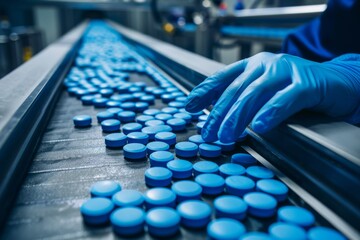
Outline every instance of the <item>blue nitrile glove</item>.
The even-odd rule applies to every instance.
[[[295,113],[303,109],[309,109],[325,113],[330,116],[342,118],[354,123],[360,122],[360,54],[347,54],[334,59],[328,62],[320,63],[314,62],[290,55],[284,54],[260,53],[254,56],[235,63],[208,78],[194,89],[189,96],[186,110],[190,112],[197,112],[209,106],[212,102],[217,101],[202,131],[203,138],[207,141],[214,141],[218,139],[224,143],[235,141],[244,131],[247,125],[252,122],[251,126],[255,132],[263,133],[273,128]]]

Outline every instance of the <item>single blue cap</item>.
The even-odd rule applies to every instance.
[[[151,92],[156,98],[160,98],[160,96],[162,96],[165,92],[165,90],[161,89],[155,89]]]
[[[167,89],[166,87],[166,92],[173,93],[174,92],[178,92],[179,90],[175,87],[168,87]]]
[[[210,195],[217,195],[222,193],[224,189],[225,182],[223,178],[220,176],[215,174],[209,173],[211,174],[205,173],[207,174],[201,174],[196,177],[195,180],[198,184],[200,184],[203,190],[203,194]]]
[[[147,102],[149,104],[154,104],[155,100],[155,97],[151,95],[144,95],[146,96],[141,96],[140,99],[140,101],[145,102]]]
[[[175,179],[183,179],[190,178],[192,175],[193,164],[190,162],[186,160],[176,159],[177,160],[173,160],[167,163],[167,168],[172,171],[174,180]]]
[[[202,129],[204,126],[206,122],[204,121],[200,121],[202,122],[198,122],[196,125],[197,131],[200,135],[202,130]]]
[[[125,134],[121,133],[113,133],[106,136],[105,137],[105,145],[108,147],[112,148],[116,148],[123,147],[127,142],[127,136]]]
[[[94,108],[95,107],[99,108],[106,107],[107,100],[108,101],[110,100],[107,98],[94,98],[93,101]]]
[[[162,108],[161,111],[162,113],[169,114],[173,115],[174,114],[178,113],[178,109],[177,108],[169,107],[164,107],[166,108]]]
[[[135,82],[134,85],[135,86],[141,89],[143,89],[147,86],[146,82]]]
[[[83,105],[92,105],[93,103],[94,96],[92,95],[85,95],[87,96],[82,96],[81,99]]]
[[[137,132],[141,131],[142,127],[142,125],[138,123],[128,123],[122,126],[122,132],[123,130],[124,134],[128,134],[132,132]]]
[[[98,92],[104,97],[111,97],[111,95],[115,92],[111,89],[108,89],[104,88],[106,89],[102,89]]]
[[[204,227],[210,222],[212,211],[211,207],[206,203],[202,201],[198,200],[188,200],[178,205],[177,210],[181,218],[181,224],[186,227],[191,228],[202,228]]]
[[[245,168],[242,166],[238,164],[232,163],[226,163],[224,164],[223,164],[219,167],[220,175],[225,178],[229,176],[237,175],[241,175],[245,173]]]
[[[167,143],[158,141],[153,141],[155,142],[151,142],[147,144],[147,152],[149,155],[153,153],[153,152],[160,151],[167,151],[171,148],[170,147]]]
[[[183,96],[178,96],[180,97],[176,97],[175,101],[182,102],[186,102],[187,101],[187,97]]]
[[[346,239],[342,234],[335,230],[330,228],[318,226],[319,227],[314,227],[309,230],[307,236],[309,240],[321,240],[325,239],[338,240],[344,240]]]
[[[187,180],[181,180],[183,181],[179,181],[173,184],[171,188],[173,192],[177,195],[177,202],[181,202],[192,199],[200,199],[202,191],[202,187],[197,183],[193,181]]]
[[[184,102],[176,101],[171,101],[173,102],[169,102],[168,105],[170,107],[179,108],[183,108],[185,107],[185,103]]]
[[[120,129],[120,121],[115,119],[108,119],[101,122],[102,131],[103,130],[105,132],[112,132],[119,131]]]
[[[219,140],[218,140],[214,142],[213,143],[213,144],[220,147],[223,152],[229,152],[234,150],[235,148],[235,142],[225,143],[224,143]]]
[[[131,87],[128,89],[129,93],[134,93],[141,92],[141,88],[133,86],[134,87]]]
[[[136,117],[136,122],[141,123],[139,124],[145,125],[145,122],[150,120],[154,120],[155,118],[153,116],[145,115],[140,115]]]
[[[134,92],[136,93],[132,93],[132,95],[135,99],[135,100],[139,101],[141,96],[143,96],[147,94],[144,92]]]
[[[174,119],[170,119],[166,121],[166,124],[170,126],[171,127],[173,131],[181,131],[185,130],[186,125],[186,121],[182,119],[178,118],[172,118]]]
[[[121,104],[120,103],[120,107],[126,111],[135,111],[135,103],[133,102],[125,102]]]
[[[168,151],[156,151],[152,153],[151,153],[149,157],[150,161],[151,168],[152,167],[166,167],[167,163],[172,160],[174,159],[174,154]]]
[[[189,124],[191,122],[192,118],[192,116],[190,114],[186,113],[176,113],[172,116],[175,118],[183,119],[186,123],[187,124]]]
[[[73,120],[75,127],[81,128],[82,127],[87,127],[91,126],[92,119],[91,116],[87,115],[78,115],[74,117],[73,116]]]
[[[149,127],[144,127],[142,130],[142,132],[148,134],[150,140],[154,140],[155,134],[159,133],[160,132],[171,132],[172,130],[172,128],[170,126],[166,125],[159,125],[155,126]]]
[[[168,103],[174,100],[175,98],[175,96],[174,96],[169,93],[165,93],[161,95],[162,102],[164,103]]]
[[[91,192],[91,197],[103,197],[110,198],[116,193],[122,190],[120,184],[114,181],[106,180],[103,181],[100,181],[93,184],[91,187],[90,194]]]
[[[154,139],[155,137],[155,141],[156,141],[164,142],[171,146],[175,144],[176,142],[176,134],[171,132],[162,132],[155,134]]]
[[[314,224],[315,222],[315,218],[313,214],[311,212],[304,208],[295,206],[285,206],[278,209],[278,221],[285,222],[297,225],[302,227],[307,228]]]
[[[120,106],[120,102],[110,100],[106,102],[106,107],[109,108],[116,108]]]
[[[142,233],[144,229],[145,217],[146,216],[144,210],[141,209],[136,207],[126,207],[124,208],[118,209],[113,212],[110,217],[110,220],[114,231],[118,234],[124,236],[131,236],[136,235]]]
[[[198,120],[201,121],[206,121],[208,117],[208,115],[204,115],[206,114],[199,116]]]
[[[217,173],[219,169],[218,165],[214,162],[208,161],[202,161],[195,163],[193,166],[193,170],[194,176],[198,176],[199,174],[210,173]]]
[[[230,176],[226,178],[225,182],[226,188],[226,192],[229,194],[242,197],[247,193],[251,192],[254,190],[255,186],[255,182],[251,179],[247,177],[243,176]]]
[[[152,126],[165,125],[164,121],[160,120],[155,119],[147,121],[146,121],[144,125],[150,127]]]
[[[297,240],[306,240],[307,238],[305,230],[300,227],[297,226],[292,224],[284,223],[277,222],[270,225],[269,230],[269,235],[278,240],[286,240],[290,239]]]
[[[271,170],[261,166],[251,166],[247,168],[246,171],[247,176],[255,180],[264,179],[274,178],[274,174]]]
[[[241,165],[245,167],[248,167],[256,164],[257,162],[257,161],[254,157],[249,154],[242,153],[239,153],[232,155],[231,160],[232,163],[236,163]]]
[[[244,219],[246,215],[247,208],[248,208],[246,203],[239,197],[235,196],[220,196],[215,199],[214,203],[214,207],[216,211],[216,217],[219,218],[232,218],[240,221]]]
[[[131,143],[127,144],[123,147],[124,157],[130,159],[142,159],[146,157],[146,147],[144,144],[136,143]]]
[[[264,192],[268,194],[273,196],[277,201],[281,202],[286,200],[288,191],[288,187],[283,183],[278,180],[272,179],[263,179],[258,181],[257,180],[256,187],[257,191]]]
[[[179,230],[180,217],[178,213],[174,209],[167,207],[159,207],[161,208],[156,208],[149,211],[146,216],[146,223],[148,227],[148,232],[152,235],[156,237],[169,237],[177,233]]]
[[[128,143],[140,143],[145,145],[147,144],[149,140],[149,136],[146,134],[142,132],[132,132],[127,135],[127,139]]]
[[[189,137],[188,141],[189,139],[189,141],[194,143],[198,145],[203,144],[201,143],[205,143],[205,141],[202,137],[201,135],[194,135],[190,137]]]
[[[176,92],[172,92],[171,95],[175,97],[184,96],[186,95],[182,92],[178,91]]]
[[[125,123],[132,122],[135,120],[135,116],[136,116],[135,112],[131,111],[122,111],[124,112],[119,112],[118,114],[118,118],[120,121]]]
[[[154,116],[162,112],[158,109],[148,109],[144,111],[143,114],[145,115]]]
[[[171,183],[172,177],[172,173],[169,169],[162,167],[151,167],[145,171],[145,183],[150,187],[165,187],[170,185]]]
[[[175,149],[176,155],[180,156],[178,157],[183,157],[187,158],[192,157],[196,157],[197,155],[198,147],[199,146],[194,143],[190,142],[180,142],[175,145]]]
[[[118,113],[124,111],[123,109],[116,107],[110,107],[112,108],[108,108],[106,111],[114,114],[114,118],[116,118]]]
[[[156,114],[155,117],[157,120],[167,121],[168,120],[173,118],[174,117],[170,114],[160,113],[158,114]]]
[[[272,197],[272,196],[265,193],[256,192],[252,192],[244,195],[243,200],[247,203],[248,207],[248,213],[252,215],[258,217],[270,217],[274,215],[276,210],[277,203],[276,199]]]
[[[125,189],[113,195],[112,200],[115,206],[118,207],[138,207],[142,208],[142,206],[144,202],[144,198],[141,192],[134,190],[129,190]]]
[[[242,236],[239,240],[274,240],[271,236],[265,233],[261,232],[250,232],[248,233],[247,233],[243,235]]]
[[[175,193],[173,192],[169,189],[161,187],[156,187],[158,188],[153,188],[146,191],[144,195],[145,201],[145,205],[147,209],[151,209],[151,208],[164,206],[169,207],[175,207],[175,203],[176,197]]]
[[[135,104],[135,108],[136,112],[142,112],[149,108],[149,103],[143,102],[136,102]]]
[[[219,157],[221,154],[221,147],[215,145],[204,143],[203,143],[199,145],[199,152],[200,156],[205,157],[211,158],[215,157]]]
[[[98,225],[103,224],[108,222],[110,214],[114,208],[114,205],[111,200],[107,198],[97,197],[98,198],[93,198],[89,199],[85,202],[84,202],[80,208],[80,211],[82,215],[85,222],[89,224],[96,225]]]
[[[219,240],[228,240],[239,239],[246,231],[246,230],[243,224],[236,220],[227,218],[220,218],[222,219],[218,219],[211,221],[207,228],[207,233],[210,238],[210,239]]]

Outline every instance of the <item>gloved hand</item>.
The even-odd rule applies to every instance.
[[[202,136],[207,141],[214,141],[218,139],[225,143],[235,141],[244,131],[247,125],[252,122],[251,126],[255,132],[263,133],[273,128],[295,113],[303,109],[309,109],[325,113],[331,116],[345,118],[353,122],[360,122],[360,54],[347,54],[334,59],[328,62],[320,63],[314,62],[290,55],[284,54],[260,53],[252,57],[240,61],[230,65],[221,71],[208,78],[194,89],[189,95],[186,110],[190,112],[197,112],[209,106],[212,102],[216,102],[202,130]]]

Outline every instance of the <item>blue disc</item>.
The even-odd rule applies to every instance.
[[[160,120],[165,122],[170,119],[174,118],[173,117],[171,114],[159,113],[160,114],[156,114],[155,117],[157,120]]]
[[[180,142],[175,145],[175,151],[177,156],[187,158],[196,157],[197,155],[198,149],[198,145],[194,144],[196,143],[188,142]]]
[[[184,96],[186,95],[182,92],[178,91],[176,92],[172,92],[171,95],[175,97]]]
[[[145,115],[140,115],[136,117],[136,122],[141,123],[139,124],[145,125],[145,122],[150,120],[154,120],[155,118],[153,116]]]
[[[171,132],[172,130],[170,126],[164,125],[157,125],[159,126],[145,127],[142,130],[142,132],[148,134],[149,136],[149,140],[154,140],[156,134],[160,132]]]
[[[111,101],[107,101],[106,103],[106,107],[109,108],[116,108],[120,106],[120,102],[109,100]]]
[[[125,102],[121,104],[120,103],[120,108],[124,109],[126,111],[135,111],[135,103],[133,102]]]
[[[213,143],[213,144],[220,147],[223,153],[224,152],[229,152],[234,150],[235,148],[235,142],[226,143],[222,143],[222,142],[218,140],[214,142]]]
[[[219,157],[221,154],[221,148],[218,146],[205,143],[203,143],[199,145],[199,152],[200,156],[210,158]]]
[[[192,171],[193,167],[192,163],[186,160],[175,159],[177,160],[173,160],[167,163],[167,168],[172,171],[174,180],[175,179],[186,179],[191,177],[192,175]]]
[[[222,219],[218,219],[211,221],[207,228],[207,233],[209,237],[209,239],[216,240],[232,240],[239,239],[246,231],[246,230],[243,224],[236,220],[227,218],[220,218]]]
[[[111,89],[101,89],[99,92],[103,97],[107,98],[111,97],[111,95],[115,92]]]
[[[141,96],[143,96],[147,94],[144,92],[136,92],[132,94],[132,95],[136,101],[139,101]],[[148,105],[147,102],[146,104]],[[146,110],[145,108],[144,110]]]
[[[200,121],[202,122],[198,122],[196,125],[197,131],[200,135],[202,130],[202,129],[204,126],[206,122],[204,121]]]
[[[146,134],[142,132],[132,132],[127,135],[127,142],[130,143],[140,143],[145,145],[147,144],[149,140],[149,136]]]
[[[114,205],[110,199],[106,198],[102,198],[98,197],[100,198],[93,198],[89,199],[85,202],[84,202],[80,208],[80,211],[83,217],[85,223],[93,225],[101,225],[107,223],[109,220],[110,215],[113,209],[114,209]]]
[[[110,107],[112,108],[108,108],[106,111],[114,114],[114,118],[117,118],[117,115],[118,113],[123,111],[123,109],[116,107]]]
[[[169,169],[162,167],[151,167],[145,171],[145,183],[150,187],[165,187],[170,185],[171,183],[172,177],[172,173]]]
[[[175,87],[168,87],[167,89],[166,87],[166,92],[173,93],[174,92],[178,92],[179,90]]]
[[[199,116],[198,120],[201,121],[206,121],[208,117],[208,115],[202,115],[200,116]]]
[[[122,126],[122,132],[123,130],[124,134],[128,134],[133,132],[137,132],[141,131],[142,127],[142,125],[138,123],[127,123]]]
[[[267,234],[262,232],[250,232],[248,233],[247,233],[243,235],[242,236],[239,240],[275,240]]]
[[[251,178],[256,181],[262,179],[267,179],[272,178],[274,177],[274,173],[271,170],[261,166],[251,166],[247,168],[246,171],[247,176]]]
[[[172,118],[174,119],[170,119],[166,121],[166,124],[170,126],[171,127],[173,131],[181,131],[185,130],[186,125],[186,121],[182,119],[178,118]]]
[[[128,90],[131,86],[131,84],[126,84],[119,86],[117,89],[118,93],[128,93]]]
[[[314,227],[309,230],[307,236],[309,240],[322,240],[326,239],[337,240],[344,240],[346,239],[342,234],[335,230],[330,228],[318,226],[319,227]]]
[[[256,190],[260,192],[264,192],[268,194],[273,196],[277,201],[281,202],[286,200],[288,191],[288,187],[283,183],[277,180],[273,179],[263,179],[256,182]]]
[[[87,127],[91,126],[91,122],[92,122],[91,116],[87,115],[78,115],[74,117],[73,116],[73,120],[75,127],[79,128],[83,127]]]
[[[105,137],[105,145],[110,148],[116,148],[123,147],[127,142],[127,136],[125,134],[121,133],[113,133],[106,136]]]
[[[137,207],[142,208],[144,202],[144,198],[141,192],[134,190],[127,190],[125,189],[113,195],[112,200],[115,206],[118,207]]]
[[[245,167],[247,167],[251,166],[256,165],[257,161],[254,157],[249,154],[242,153],[239,153],[232,155],[231,160],[232,163],[236,163],[241,165]]]
[[[242,166],[238,164],[232,163],[224,163],[226,164],[222,164],[219,168],[220,175],[225,178],[229,177],[230,176],[239,175],[243,175],[245,172],[245,168]]]
[[[304,208],[295,206],[285,206],[278,209],[278,221],[285,222],[297,225],[305,228],[309,228],[311,226],[315,223],[315,218],[313,214],[311,212]]]
[[[143,114],[145,115],[154,116],[162,112],[158,109],[148,109],[144,111]]]
[[[101,126],[103,131],[106,132],[115,132],[120,130],[120,121],[115,119],[107,119],[109,120],[105,120],[101,122]]]
[[[214,162],[208,161],[202,161],[195,163],[193,166],[193,172],[195,177],[201,174],[208,173],[217,173],[219,169],[218,165]]]
[[[140,101],[145,102],[151,105],[155,103],[155,97],[150,95],[144,95],[146,96],[141,96],[140,99]]]
[[[141,92],[141,88],[135,87],[131,87],[128,89],[129,93],[133,93],[131,94]]]
[[[156,187],[158,188],[153,188],[146,191],[144,195],[146,208],[149,209],[156,207],[175,207],[175,203],[176,197],[175,193],[173,192],[169,189],[161,187]]]
[[[226,192],[229,194],[242,197],[247,193],[251,192],[254,190],[255,186],[255,182],[251,179],[247,177],[243,176],[230,176],[226,178],[225,183],[226,187]]]
[[[208,195],[218,195],[222,193],[224,189],[225,182],[223,178],[221,176],[214,174],[199,174],[195,179],[196,182],[201,186],[203,190],[202,193]]]
[[[146,121],[144,125],[150,127],[152,126],[165,125],[164,121],[155,119],[153,120]]]
[[[211,208],[208,204],[202,201],[198,200],[188,200],[178,205],[177,210],[181,218],[181,224],[186,227],[189,228],[202,228],[204,227],[210,222],[211,218],[212,209]]]
[[[136,143],[128,143],[130,144],[126,144],[123,148],[124,157],[128,159],[135,159],[133,160],[140,159],[144,159],[146,156],[146,147],[144,144]]]
[[[91,197],[103,197],[110,198],[116,193],[122,190],[120,184],[114,181],[106,180],[103,181],[100,181],[93,184],[90,191]]]
[[[171,101],[173,102],[169,102],[168,105],[170,107],[179,108],[183,108],[185,107],[185,103],[183,102],[175,101]]]
[[[116,118],[115,117],[114,113],[112,113],[108,111],[104,111],[102,112],[98,112],[96,116],[97,116],[98,123],[100,123],[105,120],[112,119]]]
[[[246,215],[247,208],[248,208],[246,203],[239,197],[235,196],[220,196],[215,199],[214,203],[214,207],[216,211],[216,218],[232,218],[240,221],[244,219]]]
[[[187,124],[189,124],[191,122],[192,116],[190,114],[186,113],[176,113],[172,116],[175,118],[183,119],[186,123]]]
[[[113,212],[110,217],[110,219],[114,232],[122,236],[131,236],[139,234],[143,232],[144,231],[145,221],[145,213],[142,209],[135,207],[126,207],[124,208],[118,209]]]
[[[263,218],[270,217],[274,215],[276,211],[277,202],[275,198],[274,198],[270,195],[263,193],[256,192],[252,192],[244,195],[243,200],[247,203],[248,207],[248,213],[254,216]]]
[[[178,113],[178,109],[176,108],[168,107],[164,107],[166,108],[162,108],[161,111],[162,113],[169,114],[173,115],[174,114]]]
[[[176,134],[171,132],[161,132],[156,134],[155,133],[154,139],[155,137],[155,141],[165,142],[166,143],[170,146],[174,145],[175,143],[176,145]]]
[[[150,161],[151,168],[152,167],[166,167],[167,163],[172,160],[174,159],[174,157],[172,153],[167,151],[156,151],[152,153],[151,153],[149,157]]]
[[[135,111],[138,112],[142,112],[149,108],[149,104],[145,102],[136,102],[135,105]]]
[[[307,239],[306,232],[302,228],[292,224],[284,223],[277,222],[270,225],[269,230],[269,232],[270,236],[278,240],[286,240],[290,239],[297,240],[305,240]]]
[[[187,180],[181,180],[183,181],[179,181],[173,184],[171,188],[174,193],[176,194],[177,198],[176,197],[177,202],[182,202],[187,200],[196,199],[200,199],[202,191],[202,187],[197,183],[193,181]]]
[[[180,97],[176,97],[175,101],[182,102],[186,102],[187,101],[187,97],[183,96],[178,96]]]
[[[152,93],[156,98],[160,98],[165,92],[165,90],[161,89],[156,89],[152,91]]]
[[[82,96],[81,99],[83,105],[92,105],[93,103],[94,96],[90,95],[86,95],[88,96]]]
[[[168,103],[174,100],[175,98],[176,97],[168,93],[164,93],[166,94],[162,94],[161,97],[163,103]]]
[[[189,137],[188,141],[192,142],[198,145],[201,145],[199,144],[205,143],[205,142],[202,137],[201,135],[194,135],[190,137]]]
[[[109,99],[105,98],[95,98],[94,97],[93,102],[94,107],[98,108],[102,108],[106,107],[106,103],[107,103]]]
[[[148,155],[152,154],[153,152],[160,151],[168,151],[170,147],[169,146],[167,143],[162,142],[158,141],[153,141],[155,142],[151,142],[147,144],[147,151]]]
[[[118,114],[118,118],[121,122],[126,123],[133,122],[135,120],[135,116],[136,116],[135,112],[131,111],[122,111],[124,112],[119,112]]]
[[[178,213],[174,209],[166,207],[162,207],[160,208],[156,208],[149,211],[146,216],[146,223],[148,228],[148,232],[152,235],[156,237],[169,237],[175,235],[179,230],[180,217]]]

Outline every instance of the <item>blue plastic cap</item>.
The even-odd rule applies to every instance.
[[[222,219],[217,219],[212,221],[208,226],[207,229],[207,233],[210,238],[210,239],[219,240],[228,240],[239,239],[246,231],[246,230],[243,224],[233,219],[225,218],[220,218]]]
[[[112,132],[119,131],[120,129],[120,121],[115,119],[108,119],[101,122],[102,131],[103,130],[105,132]]]
[[[242,166],[238,164],[232,163],[227,163],[223,164],[219,167],[220,175],[224,177],[225,178],[229,176],[240,175],[244,174],[245,172],[245,168]]]
[[[214,174],[199,174],[195,179],[195,181],[199,184],[200,184],[203,189],[203,194],[212,195],[217,195],[223,192],[225,182],[223,178],[221,176]]]
[[[162,167],[154,167],[147,169],[145,172],[145,181],[148,186],[153,187],[165,187],[171,184],[172,172],[166,168]]]
[[[307,238],[305,230],[295,225],[285,223],[281,223],[277,222],[279,223],[274,223],[270,225],[269,230],[269,234],[274,238],[280,240],[286,240],[290,239],[297,240],[306,240]]]
[[[230,176],[225,179],[226,188],[226,192],[229,194],[239,196],[241,197],[245,195],[245,194],[253,191],[255,187],[255,182],[251,179],[247,177],[243,176]]]
[[[265,233],[261,232],[250,232],[245,234],[239,239],[242,240],[274,240],[271,236]]]
[[[155,119],[153,120],[146,121],[144,125],[150,127],[152,126],[165,125],[164,121]]]
[[[153,153],[153,152],[160,151],[166,151],[170,149],[170,147],[167,143],[158,141],[153,141],[155,142],[151,142],[147,144],[147,152],[149,155]]]
[[[198,176],[199,174],[210,173],[217,173],[219,169],[218,165],[216,163],[209,161],[201,161],[194,164],[193,167],[194,176]]]
[[[219,140],[218,140],[214,142],[213,143],[213,144],[220,147],[223,152],[229,152],[234,150],[235,148],[235,142],[225,143],[224,143]]]
[[[169,125],[172,129],[174,131],[180,131],[184,130],[186,125],[186,121],[182,119],[178,118],[172,118],[174,119],[170,119],[166,121],[167,125]]]
[[[189,178],[192,176],[192,172],[193,164],[190,162],[186,160],[176,159],[177,160],[173,160],[167,163],[167,168],[172,171],[173,175],[173,178],[178,179],[184,179]]]
[[[172,144],[173,146],[176,142],[176,134],[171,132],[162,132],[155,134],[155,136],[154,137],[156,141],[159,141],[164,142],[171,146]]]
[[[141,159],[146,157],[146,147],[144,144],[136,143],[130,143],[128,144],[127,144],[123,147],[124,155],[126,158],[133,159]]]
[[[221,147],[215,145],[204,143],[203,143],[199,145],[199,152],[200,156],[205,157],[213,158],[215,157],[219,157],[221,154]]]
[[[106,136],[105,137],[105,142],[106,146],[111,148],[111,147],[115,148],[122,147],[126,144],[127,140],[127,136],[125,134],[121,133],[113,133]]]
[[[251,166],[247,168],[246,171],[247,176],[255,180],[264,179],[274,178],[274,174],[271,170],[261,166]]]
[[[320,226],[318,227],[314,227],[309,230],[307,236],[309,240],[321,240],[325,239],[338,240],[344,240],[346,239],[342,234],[335,230],[330,228],[324,227],[320,227]]]
[[[174,159],[174,155],[170,152],[166,151],[156,151],[152,153],[151,153],[149,157],[150,159],[150,165],[153,167],[159,166],[160,167],[166,167],[167,163],[172,160]]]
[[[206,122],[204,121],[200,121],[202,122],[199,122],[196,124],[197,130],[198,133],[201,134],[202,129],[204,126]]]
[[[177,108],[169,107],[164,107],[166,108],[162,108],[161,111],[162,113],[169,114],[173,115],[174,114],[178,113],[178,109]]]
[[[113,210],[114,206],[114,205],[111,200],[107,198],[97,197],[96,198],[92,198],[85,201],[80,208],[80,211],[83,215],[88,216],[94,216],[92,217],[100,216],[108,214]]]
[[[170,107],[179,108],[183,108],[185,107],[185,103],[184,102],[176,101],[171,101],[173,102],[169,102],[168,105]]]
[[[118,183],[114,181],[107,180],[103,181],[99,181],[92,185],[90,192],[92,197],[105,197],[110,198],[116,193],[120,191],[121,191],[121,187],[119,183]]]
[[[125,102],[121,104],[120,103],[120,107],[125,110],[128,111],[135,111],[135,103],[133,102]]]
[[[110,107],[112,108],[108,108],[106,111],[114,114],[114,117],[117,116],[118,113],[124,111],[123,109],[115,107]]]
[[[180,218],[179,214],[174,209],[166,207],[159,207],[161,208],[156,208],[149,211],[146,216],[146,225],[147,223],[149,233],[155,236],[164,237],[171,236],[178,232],[179,228]]]
[[[91,126],[91,122],[92,122],[91,116],[87,115],[78,115],[74,117],[73,116],[73,120],[75,127],[86,127]]]
[[[144,198],[141,192],[134,190],[123,190],[113,195],[112,200],[116,207],[142,207],[144,200]]]
[[[107,111],[105,111],[97,113],[97,116],[96,114],[98,122],[100,123],[105,120],[112,119],[116,118],[115,117],[114,113]]]
[[[226,218],[232,218],[238,220],[243,220],[245,217],[247,209],[248,208],[246,203],[239,197],[235,196],[220,196],[215,199],[214,203],[214,207],[216,210],[216,217],[219,218],[225,217]]]
[[[135,112],[131,111],[122,111],[124,112],[119,112],[118,115],[118,119],[123,122],[130,122],[134,121],[136,115]]]
[[[272,196],[264,193],[256,192],[252,192],[244,195],[243,200],[247,203],[248,207],[248,211],[251,215],[259,217],[270,217],[274,215],[276,210],[277,202]]]
[[[135,207],[124,207],[126,208],[121,208],[116,210],[111,214],[110,219],[112,224],[116,226],[125,227],[131,227],[139,225],[145,222],[145,213],[142,209]]]
[[[142,130],[142,132],[148,134],[150,140],[154,140],[155,134],[159,133],[160,132],[171,132],[172,130],[172,128],[170,126],[166,125],[159,125],[155,126],[149,127],[144,127]]]
[[[148,210],[149,209],[154,207],[165,206],[174,207],[175,205],[176,196],[175,193],[168,189],[167,188],[157,187],[158,188],[153,188],[146,191],[144,195],[145,199],[145,203]]]
[[[232,163],[236,163],[241,165],[245,167],[248,167],[256,164],[257,162],[257,161],[254,157],[249,154],[242,153],[239,153],[232,155],[231,160]]]
[[[257,180],[256,187],[257,191],[265,192],[266,193],[272,195],[277,201],[281,202],[286,200],[288,191],[288,187],[283,183],[277,180],[273,179],[263,179],[258,181]]]
[[[297,225],[302,227],[307,228],[314,224],[315,220],[314,216],[311,212],[306,209],[300,207],[294,206],[285,206],[278,209],[278,220],[282,222],[285,222]]]
[[[143,114],[145,115],[154,116],[162,112],[158,109],[148,109],[144,111]]]
[[[139,124],[145,125],[145,122],[150,120],[154,120],[155,118],[153,116],[145,115],[141,115],[136,117],[136,122],[141,123]]]
[[[132,132],[136,132],[141,131],[142,127],[142,125],[138,123],[128,123],[124,125],[123,124],[122,131],[125,133],[123,134],[128,134]]]
[[[199,145],[203,143],[205,143],[205,141],[202,137],[201,135],[194,135],[190,137],[189,137],[188,141],[189,139],[189,141]]]
[[[200,196],[202,192],[202,187],[197,183],[193,181],[185,180],[181,181],[179,181],[173,184],[171,188],[173,192],[177,195],[177,201],[180,202],[191,199],[200,199]]]
[[[178,156],[183,157],[194,157],[197,155],[198,147],[199,146],[194,143],[190,142],[180,142],[175,145],[175,151]]]
[[[170,114],[160,113],[155,115],[155,119],[159,120],[166,121],[173,118],[174,117]]]
[[[178,205],[177,210],[181,218],[181,222],[185,227],[192,228],[200,228],[204,227],[210,222],[212,211],[211,207],[206,203],[202,201],[198,200],[188,200]]]

